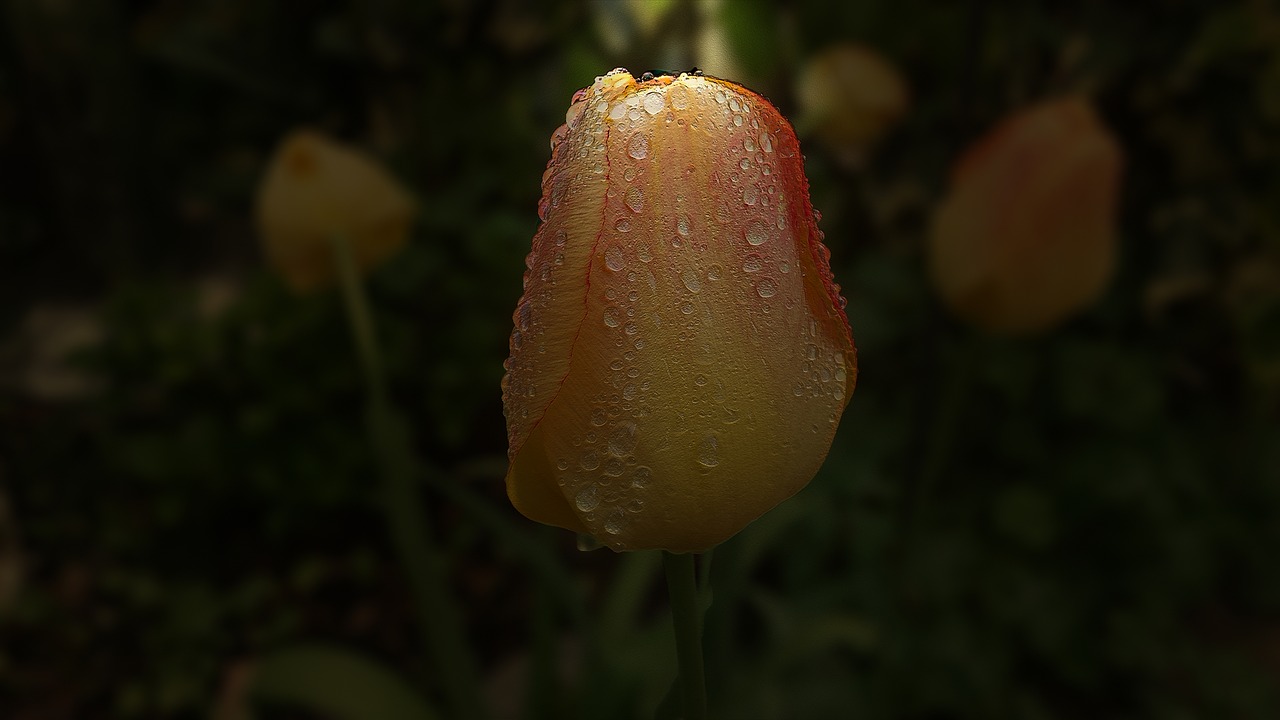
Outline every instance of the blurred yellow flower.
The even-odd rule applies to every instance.
[[[906,111],[908,104],[908,88],[898,69],[870,48],[851,43],[843,43],[828,48],[811,58],[802,71],[796,87],[801,127],[812,132],[839,159],[847,164],[857,164],[865,154]]]
[[[618,69],[576,95],[562,127],[555,132],[539,212],[543,222],[533,241],[523,297],[516,309],[503,395],[510,441],[507,489],[514,506],[531,519],[593,535],[615,550],[701,551],[721,542],[806,485],[822,463],[855,384],[857,355],[809,197],[799,146],[790,125],[767,100],[735,84],[688,73],[640,80]]]
[[[1121,147],[1096,116],[1088,102],[1077,96],[1043,102],[1010,116],[966,152],[954,171],[950,191],[934,214],[929,247],[930,270],[937,289],[954,314],[991,333],[1025,333],[1048,329],[1096,299],[1106,287],[1115,263],[1117,208],[1122,162]]]
[[[257,222],[268,260],[294,291],[305,292],[329,285],[335,277],[332,238],[341,237],[349,244],[358,266],[366,272],[392,256],[407,240],[415,211],[411,197],[384,169],[362,153],[339,144],[315,132],[303,130],[287,135],[276,151],[257,193]]]

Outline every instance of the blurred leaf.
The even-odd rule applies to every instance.
[[[334,646],[308,645],[281,650],[264,657],[254,665],[249,694],[257,701],[303,707],[332,720],[434,720],[442,717],[404,680],[384,666],[350,650]]]

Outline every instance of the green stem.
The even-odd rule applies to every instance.
[[[677,650],[681,692],[684,711],[682,720],[706,720],[707,710],[700,623],[695,581],[695,563],[693,554],[675,554],[664,551],[663,557],[668,585]]]
[[[337,235],[331,239],[345,305],[368,392],[367,428],[383,482],[382,498],[390,535],[416,600],[419,628],[437,674],[437,685],[453,707],[455,718],[485,718],[475,661],[464,636],[460,613],[448,590],[446,561],[432,542],[415,476],[418,465],[405,424],[389,403],[381,357],[364,288],[349,243]]]

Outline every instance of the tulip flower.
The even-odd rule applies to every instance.
[[[413,201],[404,189],[371,159],[357,151],[338,144],[312,131],[298,131],[288,136],[276,151],[257,194],[257,221],[269,261],[292,289],[301,293],[331,284],[335,277],[333,239],[339,236],[348,244],[359,268],[366,272],[386,260],[406,243],[414,213]]]
[[[908,91],[904,80],[894,66],[871,49],[850,43],[830,47],[812,58],[803,69],[797,84],[797,99],[800,109],[802,126],[813,130],[818,139],[846,164],[856,164],[874,144],[907,109]]]
[[[967,151],[954,171],[950,191],[935,213],[929,247],[932,278],[944,301],[956,315],[991,333],[1028,333],[1050,328],[1093,301],[1104,290],[1115,263],[1117,199],[1122,160],[1120,147],[1084,99],[1070,97],[1045,102],[1013,115]]]
[[[701,551],[718,544],[806,485],[824,459],[856,379],[856,356],[847,320],[811,204],[798,143],[792,128],[767,100],[735,84],[695,74],[637,79],[617,69],[575,95],[563,126],[554,133],[539,212],[542,222],[533,240],[523,296],[515,312],[503,396],[509,434],[508,493],[517,510],[537,521],[593,535],[615,550]]]

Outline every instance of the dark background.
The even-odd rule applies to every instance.
[[[650,717],[675,672],[656,557],[579,551],[571,534],[533,525],[508,506],[502,487],[507,444],[498,387],[551,137],[575,90],[612,67],[726,69],[793,115],[796,77],[810,56],[838,42],[869,46],[898,68],[910,89],[910,107],[859,167],[836,161],[838,151],[803,135],[809,176],[859,349],[860,382],[825,466],[807,489],[715,552],[706,638],[711,703],[719,718],[1280,718],[1280,109],[1280,11],[1270,2],[729,2],[714,12],[691,3],[613,3],[5,0],[0,6],[0,718],[243,717],[258,660],[307,640],[355,650],[435,699],[402,572],[386,539],[362,417],[361,378],[337,293],[292,296],[264,266],[252,221],[254,191],[275,143],[295,127],[316,127],[379,158],[420,203],[410,246],[368,278],[396,406],[411,419],[426,501],[492,704],[500,717]],[[1125,151],[1118,274],[1102,299],[1056,330],[1026,338],[987,337],[949,318],[932,292],[922,257],[930,214],[958,154],[1003,116],[1034,100],[1069,90],[1088,92]],[[259,702],[259,717],[339,717],[318,704]],[[730,55],[707,55],[705,32],[718,33]]]

